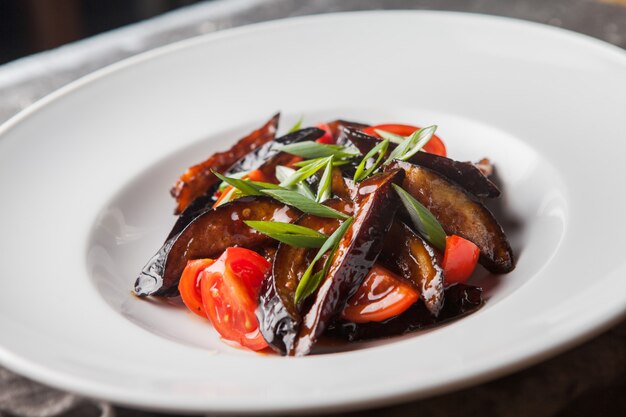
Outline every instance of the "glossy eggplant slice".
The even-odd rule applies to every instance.
[[[465,162],[456,161],[449,158],[425,152],[418,152],[407,161],[430,169],[436,172],[459,185],[477,197],[484,198],[493,198],[500,196],[500,191],[494,183],[492,182],[473,164]],[[381,140],[357,130],[347,128],[344,131],[347,138],[358,148],[361,153],[366,154]],[[389,153],[398,145],[390,142]]]
[[[285,165],[291,161],[294,157],[293,155],[276,150],[276,145],[283,145],[307,141],[313,141],[324,135],[324,130],[313,127],[299,130],[280,137],[263,145],[249,153],[237,162],[226,171],[226,175],[234,173],[259,169],[268,177],[274,177],[276,165]]]
[[[294,303],[296,289],[301,277],[318,251],[304,248],[298,248],[281,243],[275,255],[271,274],[265,279],[261,289],[259,306],[257,310],[257,317],[260,324],[260,330],[263,336],[270,346],[279,353],[284,354],[292,349],[301,319],[300,311]],[[327,235],[332,234],[340,224],[338,219],[322,218],[305,213],[295,223],[318,231]],[[326,205],[351,216],[353,208],[351,202],[338,199],[331,199],[323,203]]]
[[[216,153],[204,161],[189,168],[186,171],[179,179],[170,191],[172,196],[177,200],[176,214],[182,213],[188,205],[197,198],[207,193],[211,186],[219,182],[218,178],[211,172],[211,168],[221,173],[225,171],[235,163],[253,150],[274,139],[278,124],[280,114],[276,114],[264,125],[240,140],[227,151]]]
[[[435,316],[439,314],[444,302],[444,285],[443,272],[437,261],[434,249],[405,224],[400,221],[396,220],[387,234],[380,259],[384,264],[389,266],[415,287],[420,292],[420,296],[429,312]]]
[[[339,167],[334,167],[332,171],[332,176],[331,189],[333,194],[339,198],[346,200],[352,200],[353,192],[356,188],[352,182],[348,183],[345,179],[341,170]]]
[[[154,295],[165,296],[176,296],[178,292],[178,282],[188,260],[217,257],[227,248],[235,245],[247,248],[255,248],[269,242],[270,238],[248,227],[243,220],[258,220],[292,222],[302,213],[294,209],[268,197],[258,196],[248,196],[233,201],[208,211],[197,217],[180,233],[167,241],[141,272],[135,283],[135,293],[140,296]]]
[[[332,323],[326,332],[327,336],[346,340],[351,342],[361,340],[397,336],[439,324],[465,316],[478,310],[483,304],[482,289],[464,284],[459,284],[447,288],[444,295],[445,299],[444,305],[438,317],[434,317],[420,300],[400,315],[383,322],[372,322],[360,324],[339,320]]]
[[[190,223],[197,217],[206,211],[210,210],[216,201],[213,195],[217,190],[218,182],[215,185],[216,190],[215,190],[209,194],[201,196],[192,201],[178,217],[166,240],[168,240],[177,235]]]
[[[306,355],[335,315],[341,312],[349,298],[356,292],[380,253],[384,238],[390,227],[399,204],[397,196],[392,186],[393,183],[400,183],[404,177],[403,169],[399,169],[374,176],[360,183],[356,198],[354,220],[341,241],[327,275],[317,291],[312,305],[302,320],[294,348],[288,354],[299,356]]]
[[[350,144],[348,139],[344,132],[345,128],[349,128],[357,130],[363,129],[369,126],[369,125],[357,122],[349,121],[339,119],[328,123],[327,124],[334,139],[337,144],[345,146]]]
[[[249,153],[234,164],[225,172],[226,176],[241,172],[259,169],[269,178],[274,178],[276,165],[285,165],[295,158],[291,155],[277,150],[275,145],[280,144],[282,145],[309,140],[315,140],[324,134],[323,130],[316,128],[307,128],[283,136],[265,144]],[[219,181],[213,184],[208,190],[206,194],[196,198],[180,215],[170,233],[168,239],[179,233],[196,217],[206,211],[211,209],[216,200],[213,196],[218,189]]]
[[[514,262],[511,248],[502,228],[492,214],[483,204],[470,194],[441,175],[426,168],[406,162],[395,161],[387,167],[391,170],[404,169],[406,174],[402,187],[427,208],[428,208],[445,230],[447,234],[456,234],[475,243],[481,251],[479,261],[488,271],[495,273],[507,273],[514,269]]]

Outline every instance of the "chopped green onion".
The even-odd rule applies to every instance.
[[[277,165],[275,169],[275,174],[276,178],[280,181],[284,181],[296,172],[294,169],[285,166],[279,165]]]
[[[399,196],[404,206],[408,212],[413,224],[421,235],[434,246],[441,251],[445,251],[446,237],[445,232],[440,224],[429,210],[402,188],[396,184],[392,184],[395,190]]]
[[[297,304],[310,295],[317,289],[321,281],[327,272],[333,257],[344,235],[354,220],[352,216],[345,220],[325,242],[319,250],[310,264],[302,276],[295,292],[295,303]],[[312,272],[315,265],[329,249],[331,252],[322,270],[312,276]]]
[[[311,159],[307,160],[299,161],[293,164],[294,166],[301,167],[305,167],[318,162],[322,160],[326,160],[326,158],[314,158],[316,159]],[[333,162],[333,166],[341,166],[349,164],[351,162],[348,160],[342,159],[336,160],[338,159],[334,159]]]
[[[243,172],[234,173],[229,175],[230,178],[240,179],[249,173],[249,171],[241,171]],[[218,189],[220,191],[224,191],[229,185],[231,185],[226,182],[222,181],[219,186]]]
[[[353,176],[354,181],[360,181],[366,178],[375,171],[378,167],[383,158],[386,153],[389,146],[390,140],[388,139],[384,139],[368,152],[357,167],[354,177]],[[376,155],[378,154],[376,161],[367,169],[365,169],[367,162]]]
[[[288,133],[292,133],[297,131],[301,129],[302,124],[303,120],[303,116],[301,116],[295,124],[289,129]]]
[[[324,167],[325,167],[328,161],[332,161],[332,157],[328,157],[317,160],[315,163],[312,163],[301,168],[295,172],[288,178],[280,183],[280,186],[285,187],[290,187],[308,178]]]
[[[407,138],[403,136],[399,135],[389,132],[383,130],[375,129],[375,131],[381,138],[386,139],[393,143],[400,144],[406,140]]]
[[[270,221],[245,221],[246,225],[274,239],[285,243],[291,246],[303,248],[318,248],[322,246],[328,237],[325,235],[307,227],[286,223]]]
[[[212,171],[219,179],[228,184],[239,190],[246,195],[263,195],[258,188],[253,186],[250,181],[248,181],[231,177],[227,177],[217,172],[212,170]]]
[[[260,191],[268,189],[280,190],[284,189],[284,188],[277,184],[269,183],[265,182],[248,180],[244,180],[249,183]]]
[[[419,129],[416,131],[406,140],[400,144],[391,152],[384,165],[391,163],[393,159],[407,160],[421,149],[432,137],[437,127],[436,124],[425,128]]]
[[[320,180],[317,192],[316,201],[321,202],[326,200],[330,198],[332,193],[331,189],[332,187],[332,180],[333,158],[332,155],[327,163],[322,176]]]
[[[413,136],[416,136],[415,142],[413,146],[409,148],[406,152],[396,159],[404,161],[408,160],[410,158],[419,151],[428,143],[433,136],[438,126],[434,125],[421,129],[412,135],[410,139],[411,141],[413,138]]]
[[[296,172],[296,171],[291,168],[284,166],[278,165],[280,166],[276,166],[275,171],[276,178],[280,181],[284,181]],[[315,199],[315,194],[311,190],[308,185],[304,182],[298,182],[294,188],[301,194],[311,199]]]
[[[268,195],[285,204],[295,207],[305,213],[312,214],[319,217],[343,219],[349,218],[348,216],[336,210],[321,204],[295,191],[287,190],[263,190],[263,193]]]
[[[238,179],[231,177],[227,177],[215,171],[212,171],[216,176],[224,182],[228,184],[241,191],[245,195],[260,195],[264,194],[261,191],[269,189],[277,190],[281,190],[284,188],[278,185],[264,182]]]
[[[277,146],[276,149],[285,152],[308,159],[321,158],[332,156],[339,158],[349,157],[359,155],[352,149],[341,145],[325,144],[312,141],[305,141],[301,142]]]

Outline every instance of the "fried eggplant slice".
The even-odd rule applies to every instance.
[[[412,284],[419,291],[420,296],[429,312],[436,317],[443,306],[444,298],[444,285],[443,272],[437,261],[434,249],[421,238],[409,227],[401,221],[396,220],[387,234],[380,258],[383,263],[400,274],[404,279]]]
[[[225,171],[235,163],[253,150],[274,139],[276,133],[280,114],[276,114],[266,123],[261,127],[240,140],[227,151],[216,153],[204,161],[189,168],[186,171],[179,179],[170,191],[172,196],[176,199],[177,206],[174,214],[181,214],[189,204],[197,198],[207,193],[211,186],[219,182],[218,178],[211,172],[211,169],[221,172]]]
[[[259,169],[268,177],[274,177],[276,165],[285,165],[294,159],[293,155],[277,150],[275,145],[284,145],[306,141],[313,141],[324,135],[324,130],[313,127],[299,130],[277,138],[272,141],[267,143],[252,151],[234,164],[226,171],[226,175],[239,172]]]
[[[303,274],[316,254],[317,250],[295,247],[281,243],[275,255],[271,274],[264,280],[260,294],[259,306],[256,311],[262,335],[272,348],[283,355],[292,349],[301,319],[301,313],[294,303],[295,297],[295,291]],[[311,228],[327,235],[331,234],[341,225],[338,219],[322,218],[308,214],[303,214],[294,224]],[[351,202],[338,199],[329,199],[324,204],[351,216],[353,208]]]
[[[336,252],[327,275],[317,291],[312,306],[304,316],[300,326],[294,349],[288,351],[290,355],[300,356],[308,354],[319,337],[324,331],[333,317],[342,311],[348,299],[356,292],[380,253],[384,238],[390,227],[399,204],[397,196],[392,187],[392,183],[400,183],[405,175],[401,168],[374,176],[360,183],[355,202],[354,221],[342,239]]]
[[[368,127],[369,125],[357,122],[349,121],[339,119],[327,123],[327,125],[330,130],[330,132],[334,139],[337,144],[345,146],[350,144],[344,132],[345,128],[349,128],[357,130],[363,129]]]
[[[470,163],[457,161],[449,158],[425,152],[418,152],[407,161],[417,165],[425,167],[436,172],[462,187],[477,197],[482,198],[493,198],[500,196],[500,191],[495,184],[488,179],[475,165]],[[346,136],[359,150],[362,154],[366,154],[381,140],[357,130],[346,128],[344,131]],[[397,145],[391,142],[388,152],[391,152]]]
[[[476,311],[483,305],[482,288],[461,284],[457,284],[446,289],[444,305],[438,317],[434,317],[420,300],[400,315],[383,322],[372,322],[359,324],[342,320],[337,320],[330,325],[326,333],[330,337],[342,339],[352,342],[354,341],[397,336],[429,327],[463,317]]]
[[[355,190],[354,184],[352,182],[348,183],[345,179],[340,168],[335,166],[332,170],[332,176],[331,189],[333,194],[338,197],[345,200],[352,200],[353,191]]]
[[[135,283],[135,293],[140,296],[154,295],[170,297],[178,294],[178,282],[188,260],[217,257],[227,248],[235,245],[252,249],[267,243],[270,238],[248,227],[243,221],[248,220],[256,220],[293,222],[301,213],[297,210],[264,196],[248,196],[233,201],[208,211],[197,217],[180,233],[167,241],[141,272]]]
[[[493,273],[507,273],[514,269],[514,261],[511,247],[500,225],[490,211],[479,201],[469,193],[439,174],[426,168],[415,165],[408,162],[395,161],[388,166],[389,170],[404,169],[406,173],[402,187],[428,209],[435,216],[448,235],[455,234],[471,241],[479,247],[480,251],[479,262],[488,270]]]
[[[215,202],[215,199],[212,193],[198,197],[192,201],[178,217],[166,240],[168,240],[177,235],[190,223],[197,217],[206,211],[211,209]],[[218,184],[217,182],[214,187],[217,188]]]
[[[267,178],[275,178],[275,170],[276,166],[289,163],[294,157],[291,155],[280,151],[276,149],[276,145],[282,145],[317,139],[324,134],[323,130],[316,128],[307,128],[283,136],[275,139],[250,152],[230,167],[224,174],[229,175],[256,169],[260,169]],[[185,209],[179,216],[168,237],[168,239],[179,233],[196,217],[206,211],[211,209],[215,201],[214,195],[217,190],[219,185],[219,181],[211,186],[205,195],[196,198]]]

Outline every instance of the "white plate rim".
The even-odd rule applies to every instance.
[[[256,31],[295,25],[302,21],[313,21],[347,17],[351,15],[364,15],[412,13],[426,16],[457,15],[479,20],[508,22],[513,25],[523,26],[561,36],[615,57],[626,63],[626,52],[619,47],[584,34],[535,22],[506,17],[461,12],[409,10],[387,10],[383,11],[364,11],[333,13],[311,16],[303,16],[262,22],[195,37],[156,48],[107,66],[70,83],[42,98],[12,117],[0,126],[0,138],[39,110],[72,92],[118,71],[175,51],[206,42],[218,41],[223,38],[246,35]],[[385,405],[400,401],[416,399],[451,391],[496,378],[540,362],[591,339],[626,317],[626,305],[615,303],[597,309],[581,323],[576,334],[562,335],[558,343],[554,343],[548,348],[539,344],[525,347],[525,354],[517,354],[517,360],[487,368],[450,382],[417,392],[410,386],[402,391],[386,392],[383,388],[378,396],[365,399],[357,396],[349,399],[317,405],[313,408],[286,406],[277,405],[272,408],[257,410],[239,406],[219,406],[209,411],[232,413],[246,413],[271,412],[284,413],[298,411],[337,411]],[[155,406],[122,393],[103,384],[51,371],[43,365],[32,363],[5,349],[0,344],[0,363],[15,372],[58,388],[91,398],[102,399],[124,405],[164,411],[195,412],[208,410],[177,404],[159,404]]]

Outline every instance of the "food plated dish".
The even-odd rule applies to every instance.
[[[606,178],[622,178],[623,141],[618,140],[626,97],[624,78],[626,63],[623,51],[585,37],[542,26],[503,19],[447,13],[378,12],[311,17],[244,28],[167,47],[96,73],[41,101],[2,127],[0,145],[0,185],[10,202],[2,206],[0,246],[2,250],[0,309],[0,363],[12,370],[61,389],[128,405],[171,410],[265,413],[366,407],[458,389],[527,366],[595,335],[624,315],[624,263],[618,246],[607,244],[597,251],[588,242],[608,242],[626,231],[620,216],[626,203]],[[349,350],[329,345],[331,353],[294,357],[262,355],[225,344],[205,319],[166,301],[136,297],[132,292],[140,268],[154,255],[175,224],[168,187],[183,169],[233,145],[233,141],[258,128],[272,112],[284,108],[282,124],[285,131],[304,114],[303,127],[340,117],[375,125],[391,122],[436,126],[450,156],[459,161],[476,161],[487,156],[496,164],[502,210],[489,206],[501,223],[515,255],[515,270],[499,278],[480,269],[469,283],[483,288],[484,305],[472,314],[425,332],[350,344]],[[402,56],[401,65],[375,59],[357,67],[339,64],[354,56]],[[267,54],[268,44],[278,51],[293,51],[293,43],[314,58],[303,65],[287,53]],[[608,150],[591,170],[580,165],[589,159],[591,147]],[[373,18],[384,30],[370,31]]]
[[[445,144],[435,133],[437,126],[420,127],[387,123],[374,126],[340,120],[302,129],[301,119],[284,135],[277,138],[278,114],[225,151],[219,152],[186,170],[172,189],[178,218],[160,250],[147,263],[134,284],[138,296],[180,297],[190,311],[209,320],[224,340],[257,352],[270,347],[282,355],[301,356],[311,353],[320,338],[328,336],[351,341],[402,334],[470,313],[482,305],[482,288],[465,285],[479,261],[490,273],[510,273],[514,268],[513,252],[501,226],[480,199],[500,197],[500,190],[487,178],[494,170],[487,158],[475,164],[448,159]]]

